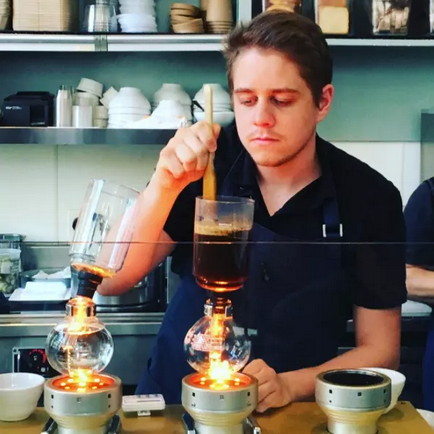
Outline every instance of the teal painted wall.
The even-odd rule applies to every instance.
[[[434,106],[434,48],[391,48],[331,47],[335,65],[335,76],[336,96],[330,117],[320,126],[320,133],[329,140],[338,141],[420,141],[420,109]],[[0,53],[0,99],[19,90],[48,90],[55,93],[60,84],[75,86],[82,75],[101,81],[107,86],[138,86],[149,99],[163,82],[180,82],[192,97],[204,82],[215,82],[226,83],[224,61],[220,53],[195,53]]]

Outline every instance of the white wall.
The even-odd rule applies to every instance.
[[[0,150],[0,191],[0,233],[18,233],[26,235],[27,241],[70,241],[72,235],[71,222],[78,214],[89,180],[93,178],[108,179],[140,190],[144,188],[152,175],[161,146],[55,146],[25,145],[1,145]]]
[[[77,214],[90,178],[103,178],[142,190],[152,175],[161,146],[72,146],[2,145],[0,149],[0,215],[0,233],[23,233],[28,241],[69,241],[72,235],[71,224]],[[415,143],[353,143],[334,143],[338,146],[366,162],[394,183],[401,192],[404,203],[420,182],[420,145]]]

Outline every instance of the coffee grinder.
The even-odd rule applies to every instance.
[[[103,278],[110,278],[122,267],[133,233],[133,225],[134,209],[139,193],[134,190],[102,180],[93,180],[89,185],[84,203],[81,209],[70,252],[72,267],[77,270],[79,280],[76,297],[72,298],[66,305],[66,315],[63,321],[56,325],[47,337],[46,352],[48,360],[52,367],[62,374],[47,381],[44,390],[44,405],[47,412],[57,425],[58,434],[107,434],[109,428],[119,424],[115,414],[121,406],[122,400],[121,380],[117,377],[101,373],[110,362],[114,350],[113,339],[108,331],[95,315],[95,305],[91,299]]]

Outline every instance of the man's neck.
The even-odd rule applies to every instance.
[[[257,166],[258,183],[264,200],[271,216],[277,211],[290,199],[296,194],[319,177],[321,173],[321,169],[316,156],[316,136],[315,133],[302,150],[289,161],[277,167],[271,167]]]

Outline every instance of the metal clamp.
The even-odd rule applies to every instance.
[[[327,238],[327,228],[325,224],[323,224],[322,227],[323,238]],[[339,224],[339,233],[340,237],[343,237],[343,225],[341,224]]]

